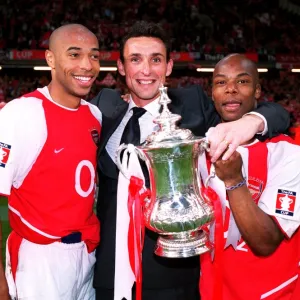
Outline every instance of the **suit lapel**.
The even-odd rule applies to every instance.
[[[122,120],[128,108],[128,104],[124,102],[116,106],[115,110],[114,111],[111,116],[107,116],[103,115],[102,124],[102,130],[100,139],[99,152],[101,152],[106,145],[109,139],[114,132],[117,128]]]

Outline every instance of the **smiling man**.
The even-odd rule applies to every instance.
[[[210,180],[210,184],[219,195],[224,211],[224,248],[223,253],[219,255],[220,267],[213,261],[210,253],[201,255],[201,276],[200,291],[202,300],[222,299],[227,300],[243,300],[247,299],[256,300],[264,299],[277,300],[293,300],[300,299],[299,265],[300,259],[300,234],[299,230],[300,220],[300,147],[290,138],[283,134],[263,142],[253,139],[248,141],[226,161],[220,159],[212,166],[208,170],[204,171],[211,162],[204,162],[201,169],[202,178],[206,181],[207,175],[215,169],[216,176]],[[233,54],[224,58],[217,64],[214,72],[212,93],[216,109],[224,122],[239,120],[246,113],[251,112],[256,105],[262,89],[259,84],[257,68],[255,64],[240,54]]]
[[[245,114],[254,110],[257,105],[257,101],[260,97],[261,91],[261,87],[259,83],[258,73],[255,68],[255,66],[250,60],[244,59],[244,56],[231,55],[217,64],[213,76],[213,87],[212,89],[213,99],[218,99],[218,101],[214,101],[215,107],[224,122],[234,121],[239,119]],[[241,71],[239,72],[235,70],[240,66],[235,62],[240,59]]]
[[[45,300],[94,300],[95,295],[92,283],[95,255],[94,251],[99,242],[99,222],[93,212],[96,158],[96,153],[101,127],[101,114],[98,108],[81,99],[89,93],[91,87],[99,72],[99,46],[96,36],[82,25],[70,24],[57,29],[51,34],[49,48],[46,52],[46,60],[51,69],[52,80],[49,85],[8,103],[0,112],[0,194],[8,196],[9,218],[12,231],[7,242],[6,280],[1,266],[0,271],[0,300],[12,299]]]

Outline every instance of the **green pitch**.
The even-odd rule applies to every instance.
[[[4,259],[5,255],[5,243],[8,236],[10,232],[10,228],[8,220],[8,213],[7,200],[5,197],[1,197],[0,195],[0,217],[2,224],[2,233],[3,237],[2,246],[2,256]]]

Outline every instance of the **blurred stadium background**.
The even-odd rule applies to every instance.
[[[137,1],[129,0],[112,1],[108,0],[54,0],[50,1],[30,0],[1,0],[0,5],[0,109],[10,100],[30,91],[48,84],[50,80],[50,72],[45,70],[44,51],[48,46],[48,40],[52,31],[60,25],[70,23],[79,23],[85,25],[95,33],[99,39],[101,51],[101,71],[97,81],[87,98],[91,99],[104,87],[116,88],[123,93],[127,91],[123,79],[116,73],[116,62],[120,40],[136,20],[144,19],[150,21],[159,22],[171,37],[172,58],[175,62],[174,70],[168,81],[168,86],[177,87],[200,84],[209,95],[211,84],[211,72],[216,62],[229,53],[236,52],[244,53],[256,62],[261,70],[261,81],[263,93],[260,101],[275,101],[280,103],[290,112],[292,120],[290,132],[300,145],[300,4],[300,0],[141,0]],[[4,235],[9,232],[7,217],[7,204],[5,198],[0,198],[0,216],[4,225]]]

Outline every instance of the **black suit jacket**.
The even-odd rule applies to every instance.
[[[98,156],[99,190],[99,194],[97,204],[97,214],[101,223],[101,235],[100,245],[97,251],[97,259],[95,271],[94,283],[94,287],[114,288],[115,244],[116,220],[116,201],[118,178],[118,172],[117,168],[107,153],[105,149],[107,142],[120,123],[128,108],[128,104],[122,100],[120,96],[116,91],[108,89],[103,89],[91,102],[98,106],[102,113],[102,128]],[[155,233],[148,231],[146,233],[143,254],[143,286],[146,288],[169,288],[187,285],[193,283],[197,285],[199,278],[199,257],[179,259],[171,259],[159,257],[153,254],[155,244],[157,237]],[[182,119],[179,124],[180,127],[190,129],[197,136],[204,136],[205,132],[212,126],[216,125],[220,122],[220,118],[216,112],[212,101],[210,100],[199,86],[191,86],[193,87],[178,89],[168,89],[168,94],[172,102],[169,107],[172,112],[181,115]],[[270,137],[278,132],[286,130],[289,123],[289,117],[287,112],[279,106],[267,103],[256,110],[267,118]]]

